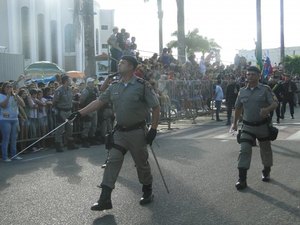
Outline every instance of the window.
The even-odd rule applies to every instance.
[[[68,53],[75,52],[75,38],[74,25],[72,24],[68,24],[67,26],[66,24],[65,31],[65,52]]]
[[[28,7],[22,7],[21,10],[21,20],[22,38],[22,51],[25,59],[30,59],[30,53],[31,55],[30,48],[30,37],[29,20],[29,11]]]
[[[100,54],[99,53],[99,31],[100,30],[96,29],[96,47],[95,45],[96,49],[95,47],[96,51],[96,55]]]
[[[43,14],[39,14],[37,17],[38,36],[38,57],[40,61],[46,60],[46,56],[45,52],[46,48],[45,39],[45,31],[44,20],[44,16]]]
[[[57,23],[56,21],[52,21],[50,22],[51,36],[51,46],[52,58],[52,62],[58,63],[56,62],[58,62],[58,58],[57,43]]]

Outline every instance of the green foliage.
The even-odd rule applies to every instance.
[[[197,28],[192,31],[189,31],[187,35],[185,37],[185,41],[187,53],[190,54],[196,52],[201,52],[204,56],[204,54],[209,52],[213,50],[213,51],[217,51],[220,50],[221,47],[213,40],[215,39],[209,39],[198,34],[199,32],[199,30]],[[167,47],[172,48],[177,48],[178,46],[178,42],[177,40],[173,40],[167,44]],[[177,31],[176,31],[172,33],[172,37],[173,36],[177,37]]]
[[[294,56],[286,56],[284,60],[284,64],[285,72],[291,74],[291,75],[298,74],[299,76],[300,72],[300,56],[298,55]]]

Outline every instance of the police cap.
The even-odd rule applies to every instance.
[[[120,58],[123,60],[125,60],[133,65],[133,66],[135,70],[137,66],[138,64],[138,63],[135,57],[129,55],[125,55]]]
[[[262,73],[261,72],[259,68],[255,66],[249,66],[251,67],[247,68],[247,71],[250,72],[254,72],[258,74]]]

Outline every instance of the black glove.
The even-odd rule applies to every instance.
[[[150,145],[151,146],[154,139],[155,139],[157,132],[157,130],[152,128],[151,128],[147,134],[146,137],[146,143]]]
[[[80,115],[79,111],[76,111],[72,113],[67,119],[70,121],[77,119],[81,117],[81,113]]]

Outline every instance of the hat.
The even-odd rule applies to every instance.
[[[259,74],[261,73],[260,69],[255,66],[251,66],[246,70],[249,72],[255,72]]]
[[[90,77],[88,79],[87,77],[86,83],[93,82],[96,80]]]
[[[134,69],[136,69],[136,68],[138,64],[138,63],[135,57],[129,55],[125,55],[120,58],[123,60],[125,60],[129,62],[133,65]]]

